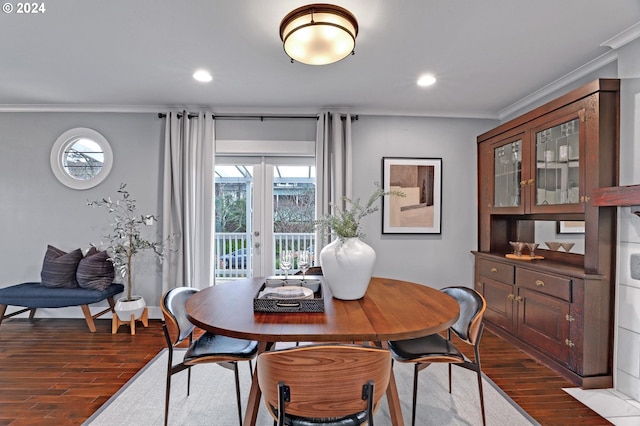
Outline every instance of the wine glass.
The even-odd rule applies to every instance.
[[[293,264],[294,251],[290,250],[281,250],[280,255],[280,269],[284,270],[285,274],[285,283],[288,279],[288,271],[292,268]]]
[[[305,275],[310,266],[311,260],[311,253],[307,250],[303,250],[298,252],[298,266],[302,272],[302,280],[301,284],[305,282]]]

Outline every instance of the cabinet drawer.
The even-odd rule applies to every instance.
[[[519,268],[516,272],[516,281],[518,286],[529,288],[548,295],[571,302],[571,279],[565,276],[559,276],[547,274]]]
[[[503,263],[482,259],[478,259],[477,263],[477,267],[480,275],[484,276],[497,281],[509,284],[514,284],[514,266]]]

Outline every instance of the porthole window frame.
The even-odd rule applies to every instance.
[[[57,138],[52,148],[50,158],[51,168],[54,174],[59,181],[66,186],[73,189],[83,190],[95,187],[103,181],[110,173],[113,163],[113,153],[110,145],[106,138],[98,132],[92,129],[83,127],[67,130]],[[69,174],[64,165],[65,157],[65,153],[69,147],[75,143],[80,139],[90,139],[101,147],[104,158],[103,165],[99,172],[94,176],[86,179],[77,179]]]

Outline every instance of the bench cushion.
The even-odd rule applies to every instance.
[[[103,291],[81,288],[56,288],[46,287],[38,282],[32,282],[14,285],[0,289],[0,304],[15,306],[21,306],[29,308],[53,308],[82,305],[96,303],[105,299],[116,295],[123,292],[124,286],[118,283],[112,284]]]

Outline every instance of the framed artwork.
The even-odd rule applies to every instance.
[[[585,221],[557,221],[557,234],[585,234]]]
[[[442,188],[442,158],[410,158],[382,157],[382,185],[385,191],[399,191],[404,193],[404,197],[389,195],[382,198],[382,234],[441,234]]]

